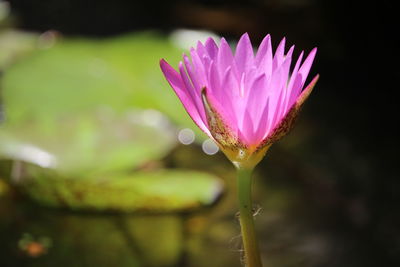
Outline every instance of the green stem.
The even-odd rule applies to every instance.
[[[238,168],[237,183],[239,204],[240,220],[241,229],[244,249],[245,255],[245,267],[262,267],[260,255],[254,227],[251,192],[252,180],[251,178],[252,169]]]

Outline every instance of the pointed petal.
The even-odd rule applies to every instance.
[[[250,41],[249,37],[247,33],[246,33],[244,34],[243,34],[238,43],[235,54],[235,59],[239,74],[246,72],[254,63],[254,55],[252,45]]]
[[[201,89],[197,75],[198,75],[197,72],[194,71],[194,68],[188,57],[189,56],[183,55],[184,64],[187,72],[193,85],[195,89],[197,94],[200,95],[200,91]]]
[[[207,121],[205,116],[205,112],[202,104],[200,94],[199,96],[189,79],[187,74],[184,68],[184,66],[182,62],[180,62],[179,65],[179,72],[186,89],[187,95],[190,96],[191,100],[196,108],[204,124],[206,124]]]
[[[255,137],[257,141],[257,143],[261,143],[263,139],[267,136],[268,136],[268,127],[272,119],[269,112],[269,100],[268,98],[265,106],[262,110],[261,116],[257,125],[258,125],[258,127],[255,133]]]
[[[292,45],[289,50],[287,54],[285,55],[284,60],[288,59],[286,58],[291,58],[295,47],[295,45]]]
[[[298,71],[298,73],[296,77],[295,75],[295,79],[291,89],[291,96],[289,101],[290,101],[291,105],[299,95],[304,85],[308,75],[317,51],[315,47],[309,54],[302,65]]]
[[[199,90],[204,87],[207,86],[206,75],[206,71],[203,64],[202,60],[196,50],[192,48],[190,51],[191,56],[193,65],[193,70],[196,74],[198,85],[200,88]]]
[[[286,108],[286,104],[291,95],[291,93],[288,88],[289,78],[289,73],[292,60],[292,56],[294,48],[294,46],[292,46],[285,57],[283,62],[281,65],[282,73],[283,85],[282,89],[283,93],[282,100],[282,105],[280,111],[280,116],[283,116],[283,113],[286,113],[287,109]]]
[[[280,115],[282,106],[283,98],[284,91],[280,91],[279,96],[276,102],[275,103],[275,108],[272,110],[270,110],[272,116],[273,113],[273,115],[272,119],[269,129],[274,129],[277,124],[279,124],[279,122],[281,119]]]
[[[228,68],[231,68],[232,73],[236,79],[238,81],[238,77],[237,70],[232,51],[229,45],[224,38],[221,38],[220,48],[219,49],[217,58],[219,73],[221,78],[222,78]]]
[[[205,43],[205,48],[210,58],[214,60],[215,59],[216,59],[218,52],[218,47],[213,39],[211,37],[207,39]]]
[[[208,125],[213,138],[224,148],[230,148],[238,146],[237,129],[235,120],[226,113],[224,108],[209,92],[205,86],[202,91],[202,100],[206,114]]]
[[[267,146],[277,141],[289,132],[293,126],[296,119],[300,110],[306,99],[307,99],[319,78],[319,75],[316,75],[312,81],[305,89],[300,96],[296,101],[296,102],[288,112],[286,115],[280,122],[263,141],[260,145],[260,148]]]
[[[268,97],[270,100],[270,113],[273,114],[276,112],[283,88],[286,84],[286,80],[284,76],[284,72],[282,67],[279,68],[279,69],[274,72],[268,87]]]
[[[284,37],[279,44],[274,56],[273,61],[273,67],[272,71],[276,70],[280,65],[283,61],[284,57],[284,52],[285,48],[286,38]]]
[[[296,79],[301,62],[304,54],[304,52],[302,51],[299,56],[298,60],[297,60],[294,68],[291,75],[290,76],[289,82],[287,86],[287,89],[289,94],[287,98],[287,102],[285,108],[288,109],[291,107],[294,102],[294,101],[297,96],[295,98],[294,94],[297,92],[294,93],[293,87]]]
[[[244,121],[243,125],[240,130],[239,136],[242,141],[243,139],[243,142],[249,146],[250,146],[253,144],[257,145],[256,141],[254,137],[255,137],[254,133],[254,129],[255,125],[250,113],[249,110],[245,110],[244,113]]]
[[[296,101],[296,105],[298,109],[302,106],[307,99],[311,93],[319,78],[319,77],[318,73],[312,80],[308,86],[304,89]]]
[[[294,48],[294,46],[292,46],[285,57],[280,67],[281,67],[282,71],[282,77],[284,80],[285,85],[287,85],[289,81],[289,73],[292,60],[292,56]]]
[[[212,62],[211,60],[210,67],[208,74],[209,89],[211,90],[213,94],[217,99],[219,101],[224,100],[221,97],[223,89],[221,88],[221,84],[217,69],[216,64],[213,60]]]
[[[263,40],[261,44],[258,52],[256,57],[256,61],[255,64],[259,70],[258,74],[265,73],[269,78],[272,74],[272,64],[273,60],[272,51],[271,39],[268,34]]]
[[[255,79],[259,76],[257,68],[253,65],[244,75],[244,98],[247,99],[248,97],[254,82],[255,82]]]
[[[207,56],[203,56],[203,59],[202,59],[205,72],[205,80],[207,81],[209,70],[210,72],[210,67],[212,60]],[[208,82],[207,85],[208,87]]]
[[[167,80],[173,88],[174,90],[183,91],[185,90],[185,87],[182,81],[180,76],[177,71],[170,66],[164,59],[161,59],[160,62],[160,66],[163,73]]]
[[[198,54],[200,59],[203,59],[204,56],[208,56],[208,51],[207,53],[206,49],[203,44],[199,41],[197,43],[196,50],[197,54]]]
[[[248,99],[247,98],[246,109],[247,111],[248,109],[250,113],[254,122],[254,125],[258,125],[263,110],[265,106],[268,99],[267,97],[266,82],[266,75],[262,74],[255,79],[251,87]]]
[[[272,57],[272,53],[271,38],[269,34],[266,36],[265,36],[260,45],[257,52],[255,59],[255,65],[258,66],[263,58],[265,57],[267,53],[270,53]]]
[[[225,72],[226,69],[231,66],[234,59],[231,49],[229,45],[224,38],[221,38],[220,48],[219,49],[217,59],[218,57],[219,67],[222,72]]]
[[[197,126],[204,131],[207,135],[212,136],[206,125],[201,118],[195,104],[190,97],[179,73],[174,69],[163,59],[160,60],[160,65],[162,72],[180,100],[187,112]]]
[[[197,56],[198,54],[198,58],[203,65],[204,67],[205,73],[207,73],[211,59],[209,56],[207,51],[204,45],[199,41],[198,40],[196,51]]]
[[[304,84],[306,79],[309,73],[309,71],[313,63],[317,50],[317,48],[314,48],[309,54],[302,65],[299,70],[299,73],[302,74],[303,79],[303,86]]]
[[[290,96],[288,108],[290,109],[293,105],[298,97],[300,93],[302,88],[302,84],[303,78],[301,74],[299,73],[298,73],[294,80],[294,82],[292,88],[291,96]]]
[[[227,113],[229,113],[231,117],[235,118],[236,122],[238,121],[238,118],[236,114],[236,107],[234,107],[234,105],[239,97],[238,87],[239,85],[234,76],[231,68],[228,68],[225,73],[224,76],[222,83],[223,87],[221,87],[221,91],[220,95],[221,103],[224,103],[225,108]]]

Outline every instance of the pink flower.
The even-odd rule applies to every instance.
[[[192,119],[205,133],[216,141],[224,153],[234,162],[253,161],[256,165],[271,145],[289,131],[301,106],[310,93],[318,78],[318,74],[307,87],[302,91],[315,56],[317,49],[313,49],[302,63],[303,51],[291,71],[292,56],[294,48],[293,45],[285,55],[285,37],[280,43],[274,54],[271,45],[271,39],[269,35],[264,38],[255,56],[248,34],[244,33],[237,44],[235,55],[223,37],[218,46],[211,37],[204,44],[198,42],[197,47],[190,49],[191,60],[185,55],[179,65],[179,71],[174,70],[163,58],[160,62],[162,71]]]

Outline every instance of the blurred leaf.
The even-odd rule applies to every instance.
[[[79,117],[65,117],[56,124],[36,123],[26,123],[18,125],[6,125],[0,126],[0,157],[28,162],[44,167],[57,169],[60,173],[73,175],[81,177],[93,172],[101,172],[115,170],[125,170],[129,168],[134,168],[149,161],[161,159],[174,147],[176,142],[175,132],[164,115],[154,110],[132,111],[117,116],[111,109],[101,109],[96,112],[83,114]]]
[[[155,172],[140,172],[128,175],[105,174],[83,179],[77,179],[62,177],[47,170],[32,166],[27,170],[34,179],[26,181],[23,186],[27,193],[35,200],[45,205],[57,207],[67,207],[73,209],[95,210],[100,211],[104,210],[130,212],[135,211],[170,212],[196,208],[213,203],[222,191],[221,181],[216,177],[206,173],[182,170],[166,170]]]
[[[6,70],[3,81],[5,109],[8,123],[19,123],[33,118],[38,120],[55,121],[65,114],[74,114],[78,116],[81,112],[105,105],[121,112],[131,107],[148,108],[156,109],[168,115],[175,122],[183,126],[192,128],[199,133],[172,90],[168,85],[161,73],[159,66],[159,58],[167,58],[172,64],[176,65],[181,56],[181,50],[175,47],[165,38],[152,33],[144,33],[99,40],[79,39],[61,39],[49,48],[36,51],[24,60],[12,66]],[[204,134],[199,134],[199,138],[204,138]]]
[[[20,32],[12,30],[0,30],[0,70],[4,69],[10,64],[18,58],[28,53],[33,51],[36,47],[37,39],[38,35],[31,33]],[[5,3],[0,2],[0,14],[1,12],[1,5]]]

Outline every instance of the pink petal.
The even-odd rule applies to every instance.
[[[293,82],[291,95],[289,101],[288,109],[290,109],[298,97],[302,89],[303,78],[301,74],[299,73],[297,73],[296,77],[292,77],[294,78],[294,82]]]
[[[286,111],[286,103],[290,97],[291,96],[291,92],[289,90],[287,86],[289,78],[289,73],[292,59],[293,49],[294,51],[294,46],[292,46],[289,50],[280,68],[282,69],[282,79],[284,80],[284,84],[282,89],[283,91],[283,97],[282,102],[283,100],[283,105],[280,112],[283,113],[287,112]]]
[[[273,114],[273,117],[270,126],[269,130],[273,130],[279,123],[282,118],[280,115],[283,104],[282,102],[283,98],[283,91],[281,91],[277,100],[275,104],[275,108],[272,110]]]
[[[277,115],[275,114],[279,112],[280,103],[282,99],[283,95],[283,92],[282,87],[286,85],[286,81],[283,75],[283,69],[282,67],[277,70],[274,73],[271,79],[271,81],[269,85],[269,93],[268,97],[270,101],[270,108],[269,112],[273,118],[271,124],[274,125],[276,118]]]
[[[164,75],[169,83],[173,88],[175,90],[180,91],[178,92],[183,92],[185,91],[185,87],[182,81],[181,77],[176,70],[171,67],[164,59],[161,59],[160,62],[160,66],[164,74]]]
[[[292,46],[289,50],[286,56],[285,56],[281,65],[280,68],[282,68],[283,74],[282,72],[282,77],[285,81],[285,84],[287,84],[289,80],[289,73],[292,59],[293,49],[294,51],[294,46]]]
[[[213,39],[211,37],[207,39],[205,43],[205,48],[208,54],[211,59],[216,59],[218,52],[218,47]]]
[[[250,111],[250,115],[251,114],[253,119],[254,125],[258,125],[264,108],[268,99],[267,97],[266,82],[266,76],[267,75],[263,74],[254,79],[254,80],[250,90],[246,105],[246,109]]]
[[[272,71],[276,70],[280,66],[283,61],[284,57],[285,44],[286,40],[285,37],[284,37],[279,44],[274,56],[273,61],[273,69]]]
[[[256,140],[253,138],[255,137],[254,133],[254,129],[255,125],[249,111],[247,109],[244,113],[244,122],[239,132],[239,138],[245,143],[249,145],[256,144]]]
[[[317,48],[314,48],[309,54],[302,65],[299,70],[299,73],[301,73],[304,79],[302,84],[304,85],[306,79],[309,73],[309,71],[313,63],[317,50]]]
[[[179,72],[182,80],[186,89],[186,92],[188,96],[190,96],[192,102],[196,108],[204,124],[206,124],[206,118],[203,104],[202,104],[200,95],[199,94],[195,89],[190,81],[184,68],[184,66],[182,62],[180,62],[179,65]]]
[[[260,142],[269,134],[268,129],[269,126],[271,122],[272,118],[270,118],[269,100],[268,98],[264,108],[262,110],[261,116],[259,121],[257,125],[258,125],[258,127],[255,133],[255,139],[258,141],[256,142]]]
[[[228,68],[225,74],[222,82],[223,86],[221,89],[221,103],[224,103],[225,109],[229,114],[232,117],[234,117],[236,122],[237,122],[237,118],[236,113],[237,110],[235,105],[236,101],[239,97],[238,90],[238,84],[235,77],[234,76],[231,68]]]
[[[207,100],[211,106],[218,114],[222,119],[224,123],[229,129],[233,135],[237,136],[238,131],[237,122],[235,118],[231,112],[227,109],[225,103],[221,102],[219,102],[208,88],[205,88],[207,97],[206,95]]]
[[[221,84],[216,65],[217,64],[213,61],[211,61],[210,68],[208,74],[208,76],[209,88],[218,101],[222,101],[224,99],[221,97],[223,90],[221,87]]]
[[[186,55],[183,55],[184,62],[186,70],[196,91],[199,96],[200,94],[200,92],[201,88],[197,72],[194,71],[193,66],[189,59]]]
[[[295,47],[295,45],[292,45],[289,50],[287,54],[286,54],[284,58],[286,61],[286,58],[291,58]]]
[[[295,97],[294,99],[293,87],[295,80],[297,76],[298,71],[303,57],[303,51],[302,51],[296,63],[292,73],[290,77],[289,84],[288,82],[287,89],[289,94],[286,101],[287,101],[286,104],[285,108],[288,109],[290,109],[294,102]]]
[[[250,69],[249,68],[245,74],[244,85],[245,90],[244,91],[244,97],[247,99],[252,86],[256,78],[259,76],[257,68],[253,65]]]
[[[169,83],[173,89],[191,118],[199,128],[203,130],[207,135],[212,136],[208,129],[205,123],[201,118],[197,109],[194,103],[188,94],[185,86],[180,76],[177,71],[170,66],[164,59],[160,59],[160,66],[163,73]]]
[[[249,37],[247,33],[246,33],[241,36],[241,37],[238,43],[235,54],[235,59],[239,74],[247,71],[254,63],[254,55],[252,46]]]
[[[299,107],[304,104],[304,102],[309,96],[313,89],[319,78],[319,74],[317,74],[312,80],[305,88],[301,93],[297,99],[296,100],[296,105],[300,106]]]
[[[258,66],[267,53],[270,53],[272,57],[272,54],[271,39],[269,34],[266,36],[265,36],[260,45],[258,49],[257,53],[255,57],[255,65]]]
[[[269,35],[267,35],[263,40],[260,46],[256,56],[255,62],[255,66],[259,69],[259,73],[264,73],[269,77],[271,76],[272,72],[272,61],[273,59],[272,54],[272,50],[271,39]]]
[[[205,72],[206,77],[205,78],[207,81],[209,70],[210,72],[210,66],[212,61],[210,57],[206,56],[203,56],[202,62],[203,60],[203,65]],[[208,83],[207,84],[208,86]]]
[[[206,49],[203,44],[199,41],[197,43],[196,52],[201,60],[202,58],[203,60],[204,56],[208,56],[208,51],[207,53]]]
[[[224,38],[221,38],[220,47],[218,53],[217,59],[220,78],[223,79],[225,73],[228,68],[232,68],[233,74],[238,81],[237,75],[237,71],[236,66],[234,59],[231,49],[229,45]]]
[[[202,60],[197,52],[197,51],[192,48],[190,51],[191,57],[192,58],[193,70],[196,74],[198,85],[199,86],[198,90],[200,90],[204,87],[207,86],[207,82],[206,77],[207,77],[205,68],[203,63]]]
[[[246,105],[246,101],[248,93],[247,93],[245,97],[245,91],[249,91],[250,90],[245,90],[244,85],[245,87],[245,73],[243,73],[240,81],[239,86],[236,90],[234,87],[234,93],[235,99],[234,97],[235,112],[239,127],[239,129],[243,127],[245,112]]]
[[[315,47],[309,54],[300,68],[298,72],[298,74],[295,78],[295,82],[294,82],[291,90],[292,90],[290,99],[290,103],[294,103],[295,99],[297,98],[301,91],[307,78],[309,71],[311,67],[316,54],[317,50]],[[297,80],[301,78],[301,81]]]

